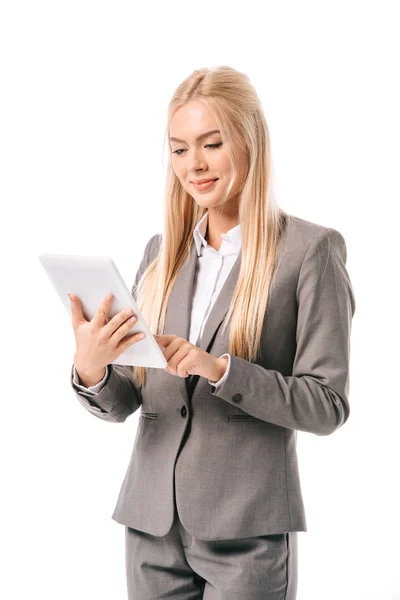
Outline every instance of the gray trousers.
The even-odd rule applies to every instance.
[[[297,591],[297,532],[292,532],[237,539],[206,541],[193,538],[180,522],[175,503],[175,516],[172,528],[165,536],[159,537],[125,526],[126,571],[128,594],[128,600],[157,600],[166,598],[176,600],[295,600]]]

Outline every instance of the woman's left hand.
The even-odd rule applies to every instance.
[[[164,370],[185,379],[190,374],[202,376],[212,381],[217,381],[224,375],[227,364],[227,357],[219,358],[212,355],[184,339],[175,335],[154,335],[154,336],[160,347],[165,347],[163,354],[168,363]]]

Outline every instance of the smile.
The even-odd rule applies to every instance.
[[[198,189],[201,190],[208,189],[214,185],[218,180],[219,179],[214,179],[216,180],[206,182],[204,183],[197,183],[193,182],[193,184],[197,190]]]

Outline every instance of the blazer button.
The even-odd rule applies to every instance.
[[[233,402],[240,402],[243,398],[242,394],[235,394],[232,398]]]
[[[239,394],[235,394],[232,398],[233,401],[236,402],[240,402],[242,399],[242,394],[238,393]]]
[[[181,409],[181,416],[184,418],[186,416],[187,412],[186,406],[183,406]]]

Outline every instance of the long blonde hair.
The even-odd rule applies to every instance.
[[[240,271],[224,325],[224,331],[230,322],[229,343],[229,353],[253,362],[257,355],[269,296],[277,263],[277,247],[290,215],[279,208],[274,198],[269,133],[259,98],[247,75],[227,66],[197,69],[178,86],[169,104],[166,133],[168,137],[170,121],[176,110],[190,101],[195,100],[202,102],[213,112],[223,139],[232,139],[230,157],[234,174],[223,201],[229,197],[238,162],[239,148],[245,149],[248,161],[247,172],[242,185],[239,204],[239,218],[242,248]],[[181,184],[171,165],[171,148],[166,175],[164,199],[166,209],[161,247],[158,254],[144,272],[137,286],[137,303],[152,333],[161,335],[164,329],[167,303],[179,270],[189,257],[193,240],[193,231],[207,209],[199,206]],[[133,377],[142,388],[146,381],[146,368],[134,366]]]

